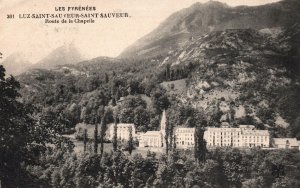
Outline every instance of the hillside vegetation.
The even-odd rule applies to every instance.
[[[76,65],[65,65],[52,70],[37,70],[25,73],[19,77],[23,86],[22,91],[23,97],[26,102],[34,104],[42,111],[47,107],[56,113],[63,113],[66,118],[71,121],[69,127],[73,127],[76,123],[80,122],[80,113],[83,108],[87,107],[89,115],[92,119],[92,111],[98,109],[99,105],[117,106],[120,110],[120,119],[126,123],[134,123],[140,118],[146,120],[136,125],[144,131],[158,128],[158,122],[161,111],[166,107],[184,114],[173,121],[176,125],[191,126],[188,122],[195,115],[185,109],[194,109],[205,116],[209,126],[219,126],[222,121],[228,122],[233,126],[240,124],[255,124],[258,128],[274,130],[274,137],[287,136],[299,136],[299,111],[300,103],[298,95],[300,87],[298,70],[299,66],[297,58],[289,56],[294,47],[288,40],[284,40],[280,34],[275,38],[269,34],[252,29],[231,29],[223,31],[218,31],[196,38],[183,48],[176,49],[167,55],[149,59],[121,59],[99,58]],[[153,102],[147,104],[139,95],[149,96]]]

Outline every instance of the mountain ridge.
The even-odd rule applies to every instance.
[[[42,68],[47,69],[54,68],[55,66],[67,64],[75,64],[85,60],[85,59],[73,43],[69,43],[71,44],[63,45],[53,50],[45,57],[41,60],[34,64],[31,68]]]
[[[122,52],[118,57],[123,58],[128,58],[132,57],[139,58],[143,58],[143,56],[149,57],[153,57],[166,54],[170,50],[182,47],[187,42],[192,38],[214,31],[229,29],[245,29],[247,28],[260,29],[276,27],[285,27],[300,20],[300,15],[297,11],[300,7],[300,2],[293,0],[284,0],[276,3],[250,7],[246,6],[229,7],[228,5],[214,1],[202,4],[201,3],[197,3],[187,8],[174,13],[170,16],[155,29],[151,32],[138,40]],[[163,48],[165,41],[173,45],[169,49]],[[171,39],[167,39],[176,35],[180,36],[178,38],[174,37]]]

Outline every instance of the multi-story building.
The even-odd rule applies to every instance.
[[[206,131],[204,133],[204,139],[206,140],[208,148],[209,147],[220,147],[224,146],[237,147],[269,147],[270,141],[270,136],[268,131],[266,130],[256,130],[254,126],[252,125],[240,125],[239,128],[234,128],[224,127],[218,128],[212,127],[208,127]]]
[[[241,131],[239,128],[233,128],[221,127],[223,128],[208,127],[206,131],[204,133],[204,139],[206,140],[208,148],[209,147],[230,146],[235,147],[240,147],[241,145],[239,137],[240,137]]]
[[[242,144],[241,146],[244,147],[259,147],[266,148],[270,147],[270,135],[268,130],[256,130],[254,126],[252,125],[241,125],[240,127],[242,132],[241,137],[240,139]]]
[[[141,135],[139,142],[139,147],[163,147],[164,139],[161,132],[159,131],[147,131],[147,132]]]
[[[175,137],[176,147],[179,148],[185,149],[189,148],[194,147],[195,141],[194,142],[195,132],[195,128],[193,128],[179,127],[175,129]]]
[[[135,125],[133,124],[132,124],[121,123],[117,124],[117,139],[124,140],[129,140],[130,130],[130,128],[132,132],[132,136],[135,140],[136,136],[136,132]],[[109,124],[109,126],[108,130],[109,134],[108,136],[109,140],[113,140],[114,134],[114,129],[115,131],[114,124]]]

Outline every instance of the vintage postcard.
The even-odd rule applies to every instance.
[[[93,0],[0,0],[0,188],[80,188],[107,187],[208,188],[296,188],[300,187],[300,0]]]

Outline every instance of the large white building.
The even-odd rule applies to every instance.
[[[175,136],[176,148],[186,149],[189,148],[194,147],[195,141],[194,139],[195,135],[195,128],[194,128],[179,127],[175,129]]]
[[[136,136],[136,132],[135,125],[133,124],[132,124],[121,123],[117,124],[117,139],[122,140],[122,141],[129,140],[130,131],[130,127],[132,131],[132,136],[135,140]],[[107,136],[109,140],[113,140],[114,134],[114,124],[109,124],[108,131],[108,135]]]
[[[221,127],[222,128],[208,127],[207,129],[204,133],[204,139],[206,140],[208,148],[209,147],[220,147],[224,146],[237,147],[245,147],[249,148],[254,147],[261,147],[265,148],[269,147],[270,143],[270,135],[268,131],[266,130],[256,130],[254,126],[252,125],[241,125],[237,128]]]

